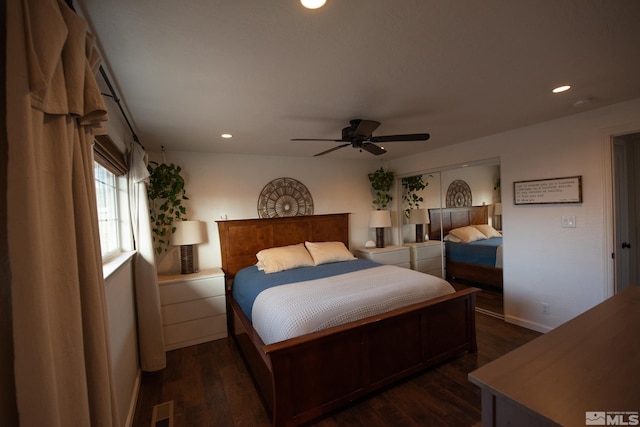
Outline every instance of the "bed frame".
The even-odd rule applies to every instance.
[[[439,240],[448,233],[451,229],[474,224],[488,224],[488,206],[473,206],[471,207],[433,209],[429,209],[430,227],[429,237],[433,240]],[[503,290],[503,270],[500,268],[469,263],[452,261],[446,259],[446,277],[453,280],[458,279],[469,281],[496,290]]]
[[[472,288],[379,315],[269,345],[264,344],[230,293],[234,275],[242,268],[256,263],[255,254],[261,249],[310,241],[341,241],[349,246],[349,213],[297,217],[218,221],[222,255],[222,265],[227,281],[227,316],[229,333],[236,343],[253,377],[274,426],[293,426],[309,421],[411,374],[444,361],[466,351],[475,352],[477,348],[475,330],[475,300],[477,289]]]

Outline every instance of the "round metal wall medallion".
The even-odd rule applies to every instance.
[[[469,185],[465,181],[461,180],[455,180],[449,185],[446,196],[446,207],[465,207],[472,206],[472,194]]]
[[[313,200],[306,186],[293,178],[283,177],[272,180],[264,187],[259,196],[257,208],[259,217],[264,218],[271,218],[310,215],[313,215]]]

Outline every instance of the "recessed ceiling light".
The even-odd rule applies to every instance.
[[[567,91],[572,87],[569,85],[565,85],[557,87],[552,90],[553,93],[559,93]]]
[[[222,134],[221,135],[222,138],[228,139],[232,138],[232,134],[226,133]]]
[[[300,0],[302,5],[307,8],[310,9],[316,9],[322,7],[326,2],[326,0]]]

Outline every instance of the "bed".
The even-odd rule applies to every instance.
[[[340,242],[349,247],[349,213],[297,217],[218,221],[223,268],[227,282],[227,305],[228,329],[250,371],[274,426],[290,426],[302,424],[414,373],[447,360],[466,351],[477,351],[475,332],[475,294],[477,289],[470,288],[361,319],[270,344],[265,344],[233,296],[234,277],[242,269],[256,264],[256,254],[263,249],[297,244],[305,242]]]
[[[485,240],[481,240],[470,243],[445,242],[446,275],[448,279],[458,279],[471,282],[485,288],[502,291],[503,285],[502,256],[502,237],[496,237]],[[468,207],[433,209],[429,209],[430,227],[429,238],[435,240],[440,240],[453,229],[473,225],[488,224],[488,206],[472,206]]]

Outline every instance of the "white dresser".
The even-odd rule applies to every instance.
[[[406,268],[410,268],[410,263],[409,248],[404,246],[395,246],[391,245],[383,248],[360,248],[355,251],[355,255],[359,258],[366,259],[383,264],[397,265]]]
[[[404,245],[410,249],[410,261],[411,269],[430,274],[438,277],[445,278],[446,276],[443,260],[444,255],[442,242],[438,240],[430,240],[420,243],[407,243]]]
[[[164,338],[166,351],[227,337],[226,318],[225,279],[223,271],[219,268],[203,270],[193,274],[160,275],[158,279],[161,304]]]

